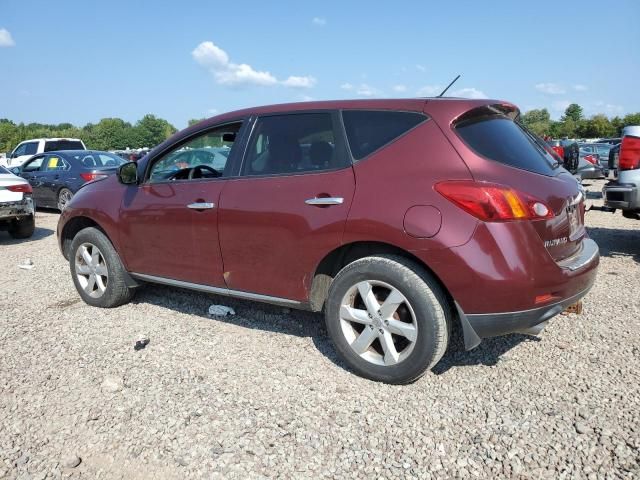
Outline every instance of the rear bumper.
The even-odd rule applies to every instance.
[[[578,173],[582,179],[598,179],[602,177],[604,173],[602,168],[594,165],[593,167],[582,168],[578,170]]]
[[[25,196],[22,200],[15,202],[0,202],[0,221],[24,216],[33,215],[35,208],[33,200],[31,196]]]
[[[495,337],[511,333],[530,333],[536,326],[540,331],[545,323],[571,305],[577,302],[587,294],[595,281],[595,272],[592,267],[599,262],[599,250],[597,244],[592,239],[584,239],[582,248],[580,252],[560,265],[563,270],[580,275],[581,271],[587,276],[586,287],[574,294],[555,302],[531,309],[519,311],[481,314],[465,314],[456,302],[456,305],[464,332],[465,348],[470,349],[476,347],[483,338]]]
[[[616,181],[612,181],[603,187],[603,197],[605,206],[612,208],[626,210],[640,210],[640,195],[638,187],[634,184],[623,184]]]

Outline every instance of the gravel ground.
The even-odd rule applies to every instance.
[[[586,299],[584,315],[559,315],[538,338],[516,335],[489,340],[470,353],[455,347],[432,372],[410,386],[391,386],[367,381],[348,372],[334,354],[318,315],[155,286],[141,290],[132,304],[113,310],[100,310],[83,305],[74,289],[66,263],[57,250],[55,237],[56,213],[38,212],[36,234],[30,241],[15,241],[0,231],[0,478],[38,479],[49,478],[318,478],[322,477],[427,478],[631,478],[640,476],[640,298],[640,222],[594,210],[586,215],[590,233],[601,246],[602,260],[598,282]],[[212,302],[232,306],[238,315],[223,319],[210,318],[206,311]],[[136,352],[133,346],[142,334],[151,340],[147,347]],[[28,258],[35,263],[32,271],[17,268]],[[590,191],[599,192],[602,181],[591,184]]]

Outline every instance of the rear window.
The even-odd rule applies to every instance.
[[[350,148],[354,159],[359,160],[369,155],[410,130],[429,118],[423,114],[414,112],[354,110],[356,111],[342,111],[344,124]]]
[[[482,156],[506,165],[544,175],[552,175],[557,163],[551,155],[545,149],[541,140],[523,129],[520,125],[508,118],[501,115],[485,115],[478,117],[473,117],[457,123],[455,129],[458,134],[472,150]]]
[[[54,141],[46,141],[44,149],[45,152],[65,150],[86,150],[81,141],[65,140],[56,140]]]

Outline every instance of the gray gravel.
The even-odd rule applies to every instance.
[[[619,213],[589,212],[587,219],[591,235],[599,243],[603,255],[598,282],[586,300],[584,315],[559,315],[538,338],[515,335],[486,341],[473,352],[450,351],[436,368],[414,384],[400,387],[373,383],[349,373],[335,356],[318,315],[161,287],[146,287],[131,304],[114,310],[91,309],[80,301],[55,241],[56,214],[38,212],[36,236],[29,241],[15,241],[0,233],[0,478],[39,479],[69,477],[100,478],[388,478],[631,478],[640,476],[640,297],[640,222],[624,219]],[[233,307],[238,315],[222,319],[206,315],[212,302]],[[144,349],[133,350],[141,335],[150,340]],[[28,258],[35,263],[32,271],[18,268]],[[598,192],[603,182],[594,182],[590,189]]]

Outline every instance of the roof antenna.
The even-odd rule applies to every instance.
[[[459,79],[461,75],[457,75],[453,81],[435,98],[439,98],[442,97],[453,84]]]

